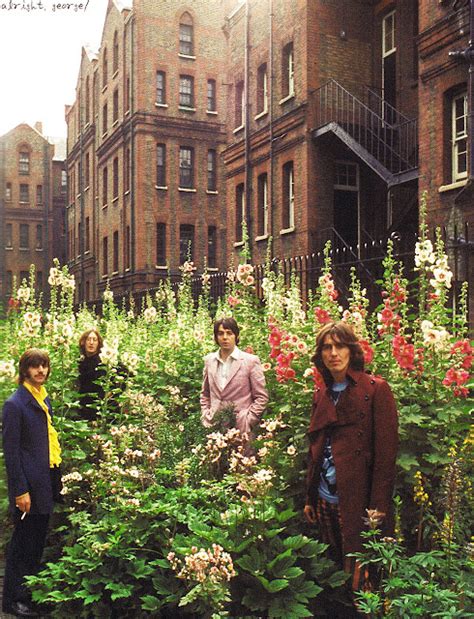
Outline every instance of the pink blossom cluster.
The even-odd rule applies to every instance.
[[[177,573],[177,577],[181,579],[202,583],[209,581],[213,583],[229,582],[236,574],[232,559],[229,553],[225,552],[221,546],[217,544],[213,544],[211,549],[207,549],[192,547],[189,554],[185,555],[184,562],[177,558],[175,552],[171,552],[166,556],[173,570]]]
[[[453,345],[450,352],[451,356],[459,357],[459,361],[462,368],[469,371],[472,366],[474,358],[474,349],[466,338],[465,340],[460,340],[456,342]]]
[[[407,371],[412,371],[417,370],[420,375],[423,370],[423,349],[419,348],[415,349],[414,345],[408,342],[406,338],[401,335],[395,335],[392,342],[392,349],[393,355],[399,366],[401,368]]]
[[[327,310],[317,306],[314,310],[315,318],[316,320],[319,325],[323,325],[331,321],[332,319],[330,314]]]
[[[250,286],[255,283],[255,279],[253,275],[254,267],[250,264],[239,264],[236,276],[237,280],[245,286]]]
[[[366,339],[359,339],[359,341],[358,342],[363,352],[364,358],[364,362],[366,366],[370,365],[372,363],[374,356],[374,350]]]
[[[269,357],[276,360],[276,369],[277,381],[284,384],[290,380],[296,380],[296,375],[295,371],[291,366],[293,361],[299,354],[303,354],[307,352],[307,345],[295,335],[288,334],[285,330],[279,328],[274,319],[270,318],[269,324],[270,332],[268,339],[271,349]]]
[[[450,368],[446,373],[445,377],[442,382],[444,386],[453,388],[454,395],[461,397],[467,397],[469,394],[469,389],[465,385],[468,380],[470,375],[468,371],[464,369],[460,369]]]
[[[398,278],[396,277],[390,294],[384,291],[383,296],[387,297],[384,302],[384,307],[382,311],[377,314],[379,324],[377,328],[380,335],[383,335],[389,333],[399,334],[401,326],[401,317],[399,313],[400,305],[406,301],[406,290],[401,284]]]
[[[335,286],[331,273],[326,273],[319,278],[318,282],[326,296],[333,301],[337,300],[339,294],[335,287]]]

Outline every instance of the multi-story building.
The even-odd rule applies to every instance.
[[[225,265],[225,187],[220,155],[225,145],[226,101],[222,78],[226,61],[224,36],[222,26],[224,13],[220,2],[194,1],[191,7],[183,2],[174,2],[172,12],[166,0],[143,1],[130,4],[109,0],[100,48],[95,55],[84,49],[74,104],[67,109],[69,190],[67,216],[69,262],[78,282],[78,300],[95,299],[107,284],[117,292],[153,286],[165,275],[179,273],[179,266],[189,257],[198,268],[222,269]]]
[[[46,283],[50,266],[54,257],[64,260],[65,256],[64,248],[65,240],[64,215],[66,184],[64,140],[50,140],[42,135],[42,124],[37,122],[34,128],[26,124],[20,124],[0,138],[0,296],[4,302],[10,296],[15,278],[18,285],[28,277],[30,265],[35,264],[37,288],[40,292]]]

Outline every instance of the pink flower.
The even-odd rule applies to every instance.
[[[254,351],[252,346],[248,346],[245,348],[245,352],[250,354],[254,354]]]
[[[415,350],[413,344],[408,343],[403,336],[395,335],[392,342],[392,348],[393,354],[400,368],[410,371],[415,370]]]
[[[240,303],[240,301],[238,298],[231,295],[230,295],[227,300],[229,305],[232,307],[234,307]]]
[[[370,345],[367,340],[359,340],[359,344],[362,349],[364,356],[364,361],[366,365],[371,365],[369,364],[373,361],[374,355],[374,351]]]
[[[314,311],[317,322],[322,325],[327,323],[331,321],[331,317],[328,311],[319,307],[316,307]]]
[[[276,367],[277,381],[281,383],[282,383],[286,382],[290,380],[295,380],[296,373],[295,372],[293,368],[281,366]]]

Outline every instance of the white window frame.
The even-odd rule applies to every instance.
[[[385,15],[382,21],[382,57],[384,58],[397,51],[396,44],[396,11],[394,10]],[[391,20],[390,29],[390,34],[392,42],[391,47],[386,47],[389,20]]]
[[[451,130],[452,150],[452,181],[454,182],[466,179],[468,175],[467,165],[467,137],[468,115],[468,109],[467,92],[463,92],[452,98],[452,126]],[[464,99],[464,111],[463,116],[457,117],[456,114],[456,104],[460,99]],[[466,170],[459,172],[459,155],[465,153],[466,159]],[[456,125],[456,120],[459,118],[464,118],[464,131],[460,133],[457,132]],[[466,146],[465,150],[461,151],[459,150],[460,144],[465,139]]]

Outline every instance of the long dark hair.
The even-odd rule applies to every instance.
[[[103,339],[100,334],[96,329],[90,329],[82,333],[79,340],[79,347],[83,355],[87,356],[85,347],[86,341],[88,337],[91,333],[95,333],[98,339],[98,345],[97,354],[103,346]]]
[[[364,355],[361,347],[351,325],[344,321],[326,323],[317,334],[316,339],[316,348],[315,353],[311,360],[320,372],[327,383],[332,381],[332,376],[322,360],[322,349],[326,336],[331,336],[333,340],[342,344],[348,347],[350,351],[350,368],[357,371],[364,371]]]

